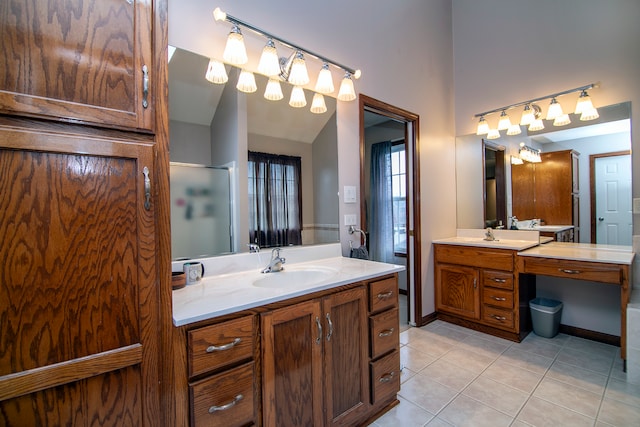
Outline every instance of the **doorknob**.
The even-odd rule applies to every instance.
[[[604,221],[604,217],[598,217],[599,222],[600,221]]]

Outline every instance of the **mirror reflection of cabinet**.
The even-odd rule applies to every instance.
[[[511,173],[512,183],[512,213],[520,220],[526,220],[536,218],[540,219],[547,225],[572,225],[576,227],[575,241],[578,241],[579,212],[578,207],[579,200],[578,171],[578,163],[579,153],[573,150],[566,150],[553,152],[541,153],[541,163],[526,163],[519,165],[512,165]]]
[[[506,202],[505,198],[506,192],[505,165],[505,151],[503,147],[492,146],[483,140],[484,189],[484,226],[495,228],[507,225],[506,216]]]

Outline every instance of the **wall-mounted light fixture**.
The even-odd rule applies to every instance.
[[[477,135],[492,134],[486,138],[495,139],[500,137],[499,131],[503,130],[507,130],[507,135],[516,135],[521,133],[520,126],[528,126],[528,131],[538,131],[544,129],[545,126],[543,121],[541,108],[535,102],[541,101],[547,99],[551,99],[547,113],[546,120],[553,122],[553,126],[562,126],[572,123],[569,114],[564,113],[562,107],[557,99],[560,96],[576,92],[580,92],[574,115],[580,115],[580,120],[584,121],[597,119],[599,116],[597,110],[593,105],[591,99],[588,94],[587,90],[597,87],[595,83],[517,103],[473,115],[478,119]],[[520,106],[524,106],[521,119],[519,125],[511,123],[507,111]],[[487,116],[500,111],[500,116],[497,128],[491,129],[487,121]]]
[[[541,150],[535,149],[528,146],[523,142],[520,142],[519,157],[522,160],[527,161],[533,163],[541,163],[541,158],[540,154]]]
[[[318,114],[327,111],[323,96],[334,92],[333,78],[331,74],[330,65],[342,70],[344,74],[336,99],[343,101],[351,101],[356,99],[353,79],[358,79],[361,75],[361,71],[341,64],[281,38],[225,13],[219,7],[214,10],[213,14],[216,21],[225,21],[232,24],[223,55],[224,61],[229,64],[240,67],[247,63],[248,59],[241,28],[247,29],[268,39],[261,55],[257,71],[271,78],[264,95],[266,99],[273,100],[282,99],[282,91],[279,87],[279,79],[291,83],[294,87],[289,104],[295,107],[304,107],[307,103],[301,86],[307,85],[310,81],[306,65],[306,57],[312,57],[322,62],[322,66],[316,82],[311,111]],[[242,91],[249,92],[255,91],[255,79],[250,71],[242,70],[241,75],[243,82],[238,82],[237,88]],[[210,64],[206,77],[211,83],[222,83],[227,79],[226,72]],[[276,42],[288,48],[293,52],[287,57],[278,57]]]

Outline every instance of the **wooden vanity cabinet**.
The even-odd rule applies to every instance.
[[[521,281],[515,272],[517,251],[513,250],[458,245],[434,244],[435,276],[435,290],[436,308],[439,318],[468,327],[519,342],[531,329],[529,317],[528,301],[535,297],[535,287],[526,277]]]
[[[29,0],[14,0],[0,5],[0,25],[3,41],[0,45],[2,63],[0,70],[0,111],[5,113],[121,128],[153,130],[154,124],[153,101],[156,95],[151,84],[156,77],[152,61],[152,26],[154,6],[152,0],[92,0],[72,3],[66,2],[36,2]],[[156,28],[159,37],[163,34]]]
[[[369,396],[368,381],[366,290],[362,285],[356,288],[261,314],[262,340],[263,421],[265,426],[336,425],[353,425],[367,413]]]

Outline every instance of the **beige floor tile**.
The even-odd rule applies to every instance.
[[[447,386],[457,391],[461,391],[476,378],[478,374],[472,371],[453,365],[442,359],[439,359],[422,370],[419,374],[439,383]]]
[[[405,366],[401,368],[401,372],[400,381],[401,384],[405,382],[416,374],[417,373],[413,371]]]
[[[435,417],[428,423],[427,423],[426,427],[452,427],[452,425],[441,419],[437,417]]]
[[[486,377],[479,377],[464,390],[462,394],[489,406],[513,417],[515,417],[530,395],[522,391],[513,388]]]
[[[543,374],[546,372],[553,362],[553,358],[546,357],[536,354],[511,347],[500,356],[499,360],[503,361],[517,367],[531,371],[539,374]]]
[[[459,393],[456,390],[431,380],[423,376],[417,375],[402,384],[399,395],[405,399],[419,406],[425,410],[433,414],[437,414],[441,410]]]
[[[434,415],[412,403],[400,397],[399,399],[400,403],[375,421],[372,425],[381,427],[392,426],[401,426],[414,427],[423,426],[431,420],[434,416]]]
[[[601,394],[596,394],[575,386],[568,384],[549,378],[544,378],[536,389],[533,395],[536,397],[582,414],[594,419],[596,418],[602,397]]]
[[[640,408],[626,404],[622,402],[605,397],[599,412],[598,420],[613,426],[619,427],[636,426],[640,425]]]
[[[633,384],[612,378],[610,379],[605,392],[605,397],[612,399],[640,408],[640,384]],[[638,423],[640,426],[640,418]]]
[[[570,348],[563,348],[558,355],[556,359],[558,361],[576,366],[606,375],[609,375],[613,362],[613,357],[599,354],[586,352]]]
[[[607,376],[575,366],[556,361],[553,364],[547,373],[546,377],[579,387],[591,392],[601,395],[603,394],[608,380]]]
[[[495,357],[477,353],[469,350],[470,349],[459,347],[455,347],[440,358],[440,360],[450,363],[462,368],[469,370],[478,374],[485,370],[490,365],[495,361]]]
[[[522,369],[516,366],[507,363],[499,359],[483,372],[481,376],[487,377],[501,383],[525,392],[528,393],[532,393],[535,388],[543,377],[541,374]]]
[[[569,348],[582,351],[589,353],[596,353],[600,354],[604,356],[614,357],[618,351],[618,347],[582,338],[576,337],[571,337],[571,339],[566,343],[565,348]]]
[[[455,400],[448,405],[442,412],[438,414],[438,417],[453,425],[462,427],[466,426],[481,427],[492,427],[509,426],[514,419],[509,416],[464,395],[459,395]]]
[[[532,397],[527,402],[519,414],[517,420],[536,427],[572,427],[593,426],[595,420],[579,413],[567,409],[538,398]]]
[[[508,349],[513,344],[509,343],[504,343],[486,339],[482,336],[478,335],[474,335],[469,337],[460,343],[460,346],[476,353],[485,355],[491,357],[496,358]]]
[[[421,352],[435,357],[439,357],[451,350],[454,346],[454,344],[433,338],[428,338],[420,337],[412,340],[406,345],[417,350]]]
[[[514,349],[525,351],[540,355],[549,358],[555,358],[563,347],[543,338],[538,337],[538,339],[526,339],[520,343],[514,343],[512,347]]]
[[[400,354],[401,366],[406,367],[415,372],[419,372],[427,366],[435,361],[436,357],[425,353],[416,349],[409,345],[400,347]]]

